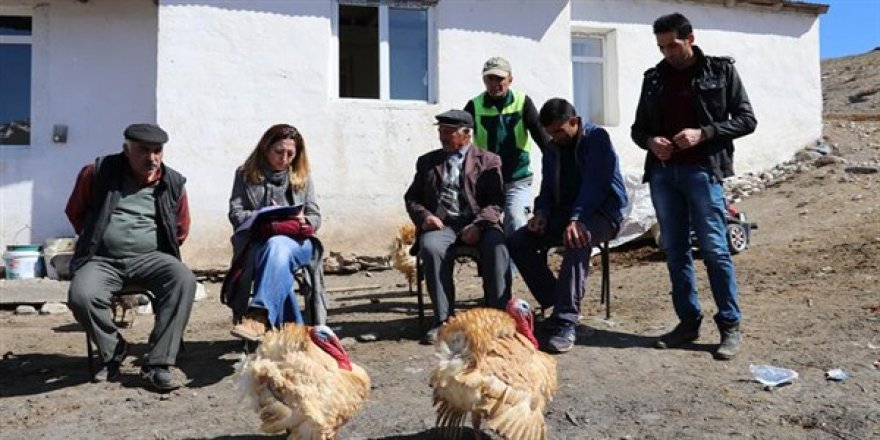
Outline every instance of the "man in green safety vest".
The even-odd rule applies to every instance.
[[[509,89],[513,79],[510,62],[500,57],[493,57],[485,62],[482,71],[483,80],[486,90],[468,102],[463,109],[473,116],[475,125],[474,130],[473,144],[481,149],[490,151],[499,155],[502,161],[502,173],[505,195],[504,216],[503,223],[505,232],[508,236],[526,223],[532,200],[531,188],[532,180],[532,172],[530,166],[530,147],[529,134],[542,152],[550,139],[539,122],[538,112],[532,101],[525,93]]]

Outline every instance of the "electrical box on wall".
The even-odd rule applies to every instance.
[[[68,126],[64,125],[57,124],[53,126],[53,131],[52,138],[53,142],[58,143],[66,143],[67,139]]]

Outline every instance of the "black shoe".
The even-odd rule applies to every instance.
[[[103,364],[100,370],[96,372],[91,381],[95,383],[108,382],[116,382],[121,376],[120,368],[121,364],[116,361],[110,361]]]
[[[678,347],[686,343],[692,342],[699,338],[699,330],[702,320],[702,316],[695,321],[686,323],[681,321],[672,331],[661,336],[655,343],[655,348],[662,349]]]
[[[548,351],[552,353],[564,353],[569,351],[573,348],[576,338],[576,325],[568,322],[558,321],[558,325],[552,336],[549,340],[547,344]]]
[[[741,348],[742,342],[742,337],[739,323],[724,323],[718,322],[718,326],[721,337],[721,341],[719,346],[714,354],[714,358],[720,360],[729,360],[734,358]]]
[[[117,364],[121,364],[124,360],[128,353],[129,345],[125,340],[120,337],[114,350],[114,353],[111,361],[115,361]]]
[[[432,328],[427,332],[422,337],[419,342],[423,345],[434,345],[437,339],[438,334],[442,324],[440,324]]]
[[[121,365],[128,353],[129,346],[125,340],[120,337],[114,350],[114,353],[110,361],[104,363],[100,369],[95,374],[91,380],[96,383],[117,381],[121,375],[120,370]]]
[[[554,317],[551,316],[546,318],[542,321],[540,325],[540,329],[547,334],[551,335],[555,334],[561,325],[560,321]]]
[[[170,391],[180,387],[175,382],[171,373],[171,372],[167,366],[145,366],[142,376],[152,387],[159,391]]]

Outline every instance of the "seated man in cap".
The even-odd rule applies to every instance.
[[[503,308],[510,297],[510,262],[502,231],[501,216],[504,199],[500,156],[472,146],[473,117],[463,110],[450,110],[436,116],[441,148],[423,155],[417,160],[415,177],[404,197],[407,212],[419,231],[420,255],[424,262],[426,283],[434,307],[434,326],[422,337],[422,343],[434,344],[439,327],[454,313],[453,254],[447,250],[458,242],[479,247],[485,303],[488,307]]]
[[[196,277],[180,260],[180,246],[188,234],[190,219],[184,176],[162,163],[163,145],[168,139],[167,133],[154,124],[133,124],[124,131],[123,152],[97,158],[95,163],[87,165],[80,171],[65,211],[79,238],[71,264],[72,280],[70,286],[68,303],[76,319],[95,342],[104,363],[93,379],[97,382],[117,380],[120,374],[120,367],[129,346],[119,333],[111,318],[110,297],[128,283],[143,286],[154,295],[155,326],[149,338],[149,352],[144,363],[143,376],[151,386],[161,391],[177,388],[168,367],[175,364],[182,335],[189,318],[196,288]]]

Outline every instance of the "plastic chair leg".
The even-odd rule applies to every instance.
[[[610,258],[609,243],[606,241],[600,245],[601,260],[602,266],[601,300],[606,305],[606,319],[610,319],[611,313],[610,277]]]
[[[425,331],[424,326],[425,313],[424,308],[425,307],[424,300],[423,280],[424,276],[421,258],[417,257],[416,263],[417,275],[416,279],[417,289],[418,315],[418,321],[420,334]]]

